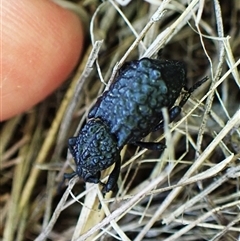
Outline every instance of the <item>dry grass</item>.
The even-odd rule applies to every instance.
[[[86,42],[86,50],[74,77],[59,90],[46,100],[27,113],[9,120],[1,125],[1,144],[0,148],[1,164],[1,235],[5,241],[18,240],[137,240],[185,240],[214,240],[235,241],[240,239],[240,109],[240,80],[239,76],[240,52],[240,0],[219,1],[200,1],[196,0],[188,1],[163,1],[158,10],[159,0],[148,1],[132,0],[130,4],[119,9],[111,0],[105,2],[85,0],[71,6],[77,12],[82,14],[81,8],[87,12],[90,22],[86,21],[86,27],[91,37]],[[127,145],[122,152],[122,167],[118,193],[110,194],[103,199],[98,185],[84,183],[76,177],[71,180],[67,189],[57,190],[64,172],[71,172],[75,167],[69,154],[67,158],[67,139],[77,133],[77,129],[81,128],[89,109],[104,88],[103,82],[108,82],[114,72],[127,60],[153,56],[163,47],[163,58],[183,60],[188,64],[188,86],[207,75],[211,79],[197,90],[185,106],[180,120],[165,127],[165,132],[154,133],[150,138],[166,141],[167,148],[162,155],[156,152],[136,149]],[[103,209],[97,209],[100,201]],[[110,170],[101,175],[106,177]]]

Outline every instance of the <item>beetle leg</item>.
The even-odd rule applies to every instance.
[[[94,183],[96,184],[100,182],[100,178],[101,174],[100,171],[95,174],[93,175],[88,175],[84,177],[84,180],[85,182]]]
[[[151,150],[155,150],[160,151],[162,152],[166,147],[165,145],[159,142],[143,142],[139,141],[137,142],[131,144],[133,144],[141,147],[144,148]]]
[[[179,106],[180,108],[184,106],[184,105],[187,101],[193,92],[198,88],[204,83],[208,80],[208,77],[203,78],[202,80],[200,80],[194,84],[191,88],[187,89],[185,88],[187,92],[184,94],[179,104]]]
[[[102,190],[103,195],[104,197],[106,193],[112,190],[113,190],[117,183],[118,178],[120,173],[121,165],[121,161],[120,154],[117,158],[116,163],[115,161],[115,166],[113,170],[110,174],[108,180],[106,184],[104,184],[104,186]]]
[[[178,106],[175,106],[169,110],[169,123],[171,123],[181,112],[181,110],[184,105],[187,101],[193,92],[205,82],[208,80],[208,77],[206,77],[201,80],[197,82],[189,89],[184,88],[187,91],[183,96]],[[164,123],[163,119],[154,129],[153,131],[157,131],[158,130],[163,129]]]
[[[69,180],[78,174],[75,172],[71,172],[73,173],[64,173],[63,179],[62,180],[59,184],[57,190],[58,194],[60,194],[61,190],[66,179]]]

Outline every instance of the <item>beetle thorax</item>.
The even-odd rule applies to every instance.
[[[83,178],[89,175],[96,175],[98,172],[107,168],[114,163],[116,155],[120,153],[117,145],[117,141],[114,135],[111,134],[109,128],[99,119],[90,119],[83,128],[79,136],[78,149],[80,160],[77,161],[77,174]]]

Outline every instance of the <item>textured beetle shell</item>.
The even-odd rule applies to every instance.
[[[111,133],[115,135],[118,143],[118,147],[122,148],[127,143],[133,143],[140,140],[152,131],[162,118],[161,111],[162,107],[171,107],[179,96],[179,94],[186,83],[186,71],[182,62],[174,61],[164,61],[145,58],[141,59],[142,60],[129,62],[126,66],[121,69],[114,83],[110,86],[109,90],[104,92],[99,98],[89,113],[89,118],[99,118],[107,125]]]
[[[113,160],[115,160],[119,152],[117,144],[116,139],[109,131],[108,127],[103,124],[101,120],[89,120],[80,132],[79,134],[79,138],[70,139],[69,144],[71,148],[72,155],[75,157],[75,161],[77,166],[77,171],[78,175],[86,178],[86,179],[96,174],[100,171],[107,168],[113,164]]]

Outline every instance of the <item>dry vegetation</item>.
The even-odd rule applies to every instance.
[[[1,124],[1,144],[0,148],[1,162],[1,232],[2,240],[54,240],[58,241],[77,240],[163,240],[168,241],[211,240],[240,241],[240,109],[240,80],[239,76],[240,52],[240,0],[217,1],[211,0],[201,1],[197,0],[187,1],[132,0],[127,6],[116,5],[111,1],[84,0],[67,6],[84,16],[86,33],[90,36],[86,41],[86,50],[78,67],[71,78],[64,86],[43,102],[28,112]],[[125,61],[139,58],[143,56],[154,57],[159,49],[163,49],[162,53],[163,59],[176,59],[186,62],[188,69],[188,86],[207,75],[210,79],[195,92],[184,108],[181,117],[162,131],[153,134],[147,138],[166,142],[167,147],[163,154],[156,152],[139,149],[129,145],[122,152],[122,166],[118,192],[109,194],[103,199],[98,185],[86,184],[77,177],[66,183],[58,190],[64,172],[70,173],[75,167],[70,155],[67,155],[67,139],[75,134],[85,121],[88,110],[105,87],[102,82],[110,81],[114,69],[118,69]],[[101,175],[107,177],[110,169]],[[97,209],[100,201],[102,206],[101,210]]]

